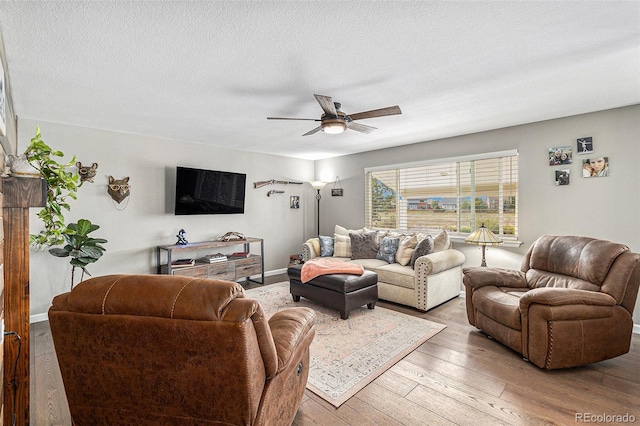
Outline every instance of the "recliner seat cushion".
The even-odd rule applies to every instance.
[[[476,309],[486,316],[501,324],[515,330],[521,330],[522,328],[519,306],[520,297],[525,294],[528,289],[487,286],[480,288],[473,292],[473,304]]]

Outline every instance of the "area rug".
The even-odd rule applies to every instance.
[[[299,306],[305,306],[314,309],[318,319],[315,337],[310,348],[310,368],[307,388],[336,407],[339,406],[396,363],[423,343],[447,326],[380,307],[370,310],[364,306],[350,312],[349,320],[342,320],[338,312],[323,307],[303,298],[297,303],[291,299],[288,281],[245,291],[247,297],[259,301],[267,317],[284,308]]]

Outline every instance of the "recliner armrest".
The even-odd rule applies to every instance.
[[[493,267],[468,267],[462,269],[463,275],[463,283],[475,289],[486,286],[506,287],[515,288],[529,288],[523,271]]]
[[[615,306],[616,302],[613,297],[605,293],[577,289],[557,288],[545,287],[530,290],[523,295],[520,299],[520,308],[521,312],[526,311],[531,304],[541,304],[551,306],[574,305],[609,306]]]
[[[465,260],[464,254],[458,250],[454,249],[447,249],[442,251],[431,253],[417,258],[414,267],[414,271],[422,270],[423,273],[427,275],[432,275],[462,265]]]
[[[295,354],[305,352],[300,350],[300,346],[309,346],[315,334],[315,326],[317,319],[315,311],[309,308],[303,307],[298,307],[294,308],[287,308],[277,312],[268,321],[276,348],[278,363],[276,374],[287,368],[291,362],[298,362],[293,358]]]

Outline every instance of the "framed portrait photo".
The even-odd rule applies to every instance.
[[[549,165],[552,166],[563,165],[572,163],[572,146],[561,146],[559,147],[555,147],[549,148],[548,153]]]
[[[582,165],[583,178],[604,177],[609,177],[609,157],[598,156],[594,156],[583,160]]]

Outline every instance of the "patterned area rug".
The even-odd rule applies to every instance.
[[[341,320],[338,312],[323,307],[303,298],[297,303],[291,299],[288,281],[246,291],[246,297],[259,301],[267,317],[284,308],[298,306],[305,306],[314,309],[318,318],[316,335],[310,349],[311,359],[307,388],[336,407],[338,407],[381,374],[423,343],[447,326],[380,307],[370,310],[365,306],[351,311],[349,320]]]

